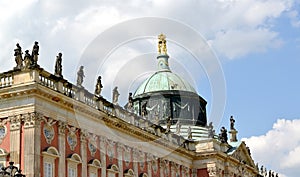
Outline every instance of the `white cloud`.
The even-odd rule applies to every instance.
[[[268,168],[275,171],[280,172],[286,176],[293,177],[298,177],[300,174],[299,170],[300,162],[300,119],[291,120],[279,119],[273,126],[272,130],[268,131],[265,135],[259,136],[255,136],[245,139],[243,139],[250,148],[252,153],[253,158],[260,164],[262,164]]]
[[[0,71],[5,71],[14,67],[13,53],[15,43],[19,42],[24,50],[32,48],[32,44],[36,40],[40,42],[40,59],[39,63],[47,70],[52,71],[56,55],[59,51],[63,53],[63,73],[67,79],[74,81],[78,63],[81,53],[94,38],[103,31],[113,25],[128,19],[140,17],[151,16],[164,17],[181,21],[193,27],[201,34],[210,41],[211,46],[217,50],[218,54],[233,59],[252,53],[259,52],[264,52],[270,48],[280,46],[281,42],[279,34],[276,31],[272,30],[273,22],[284,13],[289,12],[294,18],[299,12],[291,7],[295,0],[246,0],[224,1],[210,1],[210,3],[203,1],[181,1],[167,0],[163,1],[157,0],[139,1],[135,0],[121,1],[108,1],[102,0],[98,1],[86,0],[73,1],[69,0],[38,1],[34,0],[28,1],[8,0],[0,1],[0,47],[2,52],[0,54],[0,62],[3,63],[0,67]],[[297,20],[293,23],[297,27]]]

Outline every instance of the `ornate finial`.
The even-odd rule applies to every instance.
[[[159,34],[161,35],[158,35],[158,53],[161,54],[167,55],[166,39],[166,36],[163,34]]]

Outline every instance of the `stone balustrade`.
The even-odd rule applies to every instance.
[[[11,86],[13,83],[13,74],[12,72],[9,72],[5,73],[1,73],[0,76],[0,88]]]

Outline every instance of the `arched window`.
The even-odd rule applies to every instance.
[[[94,159],[90,161],[89,160],[88,167],[89,173],[89,177],[98,177],[98,169],[102,168],[101,167],[101,163],[98,159]]]
[[[52,147],[48,147],[42,152],[43,160],[43,171],[44,177],[54,177],[55,175],[55,159],[56,159],[60,156],[58,151],[55,147],[51,146]]]
[[[68,177],[76,177],[78,176],[78,172],[76,171],[78,171],[77,167],[78,169],[78,164],[82,163],[81,157],[76,153],[72,153],[74,154],[69,155],[67,159],[68,163],[68,173],[67,171]]]
[[[119,172],[119,169],[117,165],[113,164],[111,166],[110,164],[107,168],[107,171],[108,177],[116,177]]]

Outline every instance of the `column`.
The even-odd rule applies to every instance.
[[[15,116],[9,117],[10,125],[10,161],[16,162],[15,163],[15,165],[18,166],[20,165],[20,146],[21,138],[20,140],[21,128],[21,115],[17,115]]]
[[[138,154],[139,156],[138,152],[139,153],[137,149],[134,148],[133,151],[133,169],[136,175],[137,173],[138,175]]]
[[[66,146],[65,137],[66,123],[61,121],[59,121],[58,124],[58,149],[60,154],[59,158],[58,167],[58,177],[66,177],[66,173],[65,175],[66,169],[66,163],[65,146]]]
[[[40,177],[40,170],[41,168],[40,163],[40,159],[41,153],[40,155],[41,149],[41,125],[42,115],[34,112],[35,113],[29,113],[23,116],[24,122],[24,155],[23,153],[24,161],[24,173],[25,173],[27,177]]]
[[[81,177],[87,177],[87,136],[88,134],[86,130],[81,130],[80,134],[80,138],[81,144],[80,142],[80,147],[82,162],[82,173]]]
[[[100,139],[100,155],[102,167],[101,174],[101,176],[106,177],[107,166],[106,159],[106,138],[101,136]]]
[[[122,145],[123,144],[117,143],[117,156],[118,162],[119,172],[119,176],[123,176],[123,156],[122,152],[123,154],[123,149],[124,149]]]

